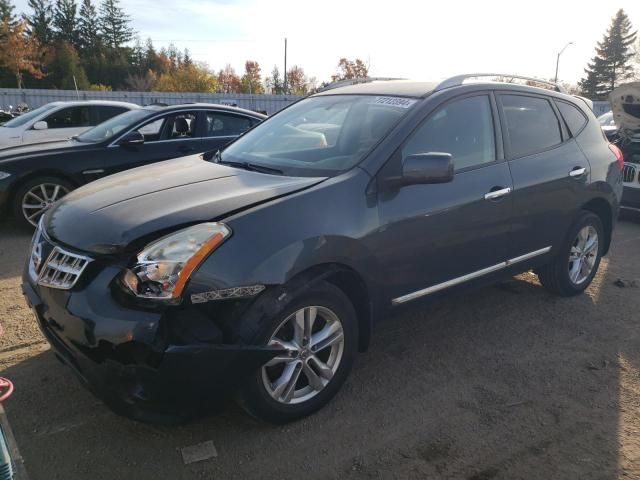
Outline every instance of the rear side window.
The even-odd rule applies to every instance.
[[[458,170],[490,163],[496,160],[493,120],[489,98],[485,96],[474,96],[451,102],[442,107],[433,114],[421,125],[402,150],[403,159],[412,154],[435,152],[441,152],[450,153],[453,157],[455,168]]]
[[[252,118],[218,112],[207,112],[205,122],[205,137],[230,136],[239,135],[250,129],[253,125]]]
[[[561,143],[562,139],[559,121],[549,101],[542,98],[517,95],[501,95],[502,104],[508,132],[511,157],[522,157],[552,147]]]
[[[556,101],[556,104],[570,131],[573,136],[577,135],[587,123],[587,120],[583,113],[576,107],[568,103],[560,101]]]
[[[96,125],[110,119],[115,116],[128,111],[128,110],[122,107],[110,106],[97,106],[93,107],[95,116],[92,120]]]

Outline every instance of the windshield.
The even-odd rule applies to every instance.
[[[239,164],[272,169],[291,176],[332,176],[349,169],[359,163],[365,156],[392,128],[417,100],[411,98],[364,95],[328,95],[309,98],[302,100],[259,125],[226,148],[218,158],[221,163]]]
[[[150,115],[151,111],[144,109],[136,109],[124,113],[114,117],[88,130],[76,137],[76,140],[85,143],[97,143],[109,139],[124,129],[136,122]]]
[[[49,110],[52,110],[56,105],[51,104],[47,104],[38,108],[25,113],[2,124],[2,127],[15,128],[23,125],[34,119],[43,113]]]
[[[615,126],[615,125],[612,112],[608,112],[598,117],[598,120],[601,126]]]

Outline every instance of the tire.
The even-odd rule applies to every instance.
[[[604,231],[600,218],[592,212],[582,211],[570,230],[566,240],[552,262],[544,266],[537,271],[539,279],[543,286],[553,293],[563,296],[573,296],[581,293],[590,285],[598,270],[605,242]],[[582,253],[584,245],[580,244],[586,231],[588,235],[596,234],[597,245],[589,247],[587,254]],[[589,244],[590,235],[585,242]],[[584,270],[578,267],[584,264]],[[570,255],[575,259],[570,261]],[[582,255],[576,260],[576,255]],[[580,233],[583,237],[579,238]]]
[[[311,319],[315,313],[311,339],[319,340],[325,335],[336,340],[342,330],[342,344],[338,341],[313,353],[313,340],[296,351],[292,351],[291,356],[277,357],[254,373],[241,388],[238,396],[239,403],[250,415],[265,421],[278,424],[290,422],[312,414],[328,403],[338,391],[350,372],[357,351],[358,333],[357,317],[353,305],[342,291],[330,283],[321,282],[292,299],[274,316],[266,330],[254,344],[280,344],[284,340],[289,348],[303,344],[302,327],[298,331],[298,343],[296,343],[296,313],[301,323],[305,323],[308,311]],[[286,382],[287,372],[299,380]],[[282,390],[276,386],[286,384]],[[314,345],[323,347],[320,341]],[[329,376],[327,367],[333,372]],[[276,334],[280,340],[273,339]]]
[[[70,182],[60,178],[48,176],[43,176],[30,179],[18,187],[14,195],[13,202],[13,212],[16,219],[22,226],[32,229],[36,226],[41,215],[55,202],[75,188]],[[23,205],[32,205],[34,208],[23,208]],[[41,208],[39,211],[36,207],[39,203]]]

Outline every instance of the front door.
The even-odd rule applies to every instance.
[[[380,188],[379,199],[380,230],[372,247],[382,268],[382,276],[394,303],[400,303],[468,281],[502,268],[506,260],[512,208],[511,191],[513,187],[508,165],[502,158],[502,150],[497,142],[497,108],[489,93],[453,99],[431,113],[393,157],[380,174],[401,168],[402,159],[415,153],[443,152],[452,154],[455,165],[455,175],[452,183],[413,185],[398,188]]]

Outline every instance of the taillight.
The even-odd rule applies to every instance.
[[[620,171],[622,171],[624,167],[624,156],[622,150],[617,146],[613,144],[609,144],[609,148],[615,156],[617,160]]]

